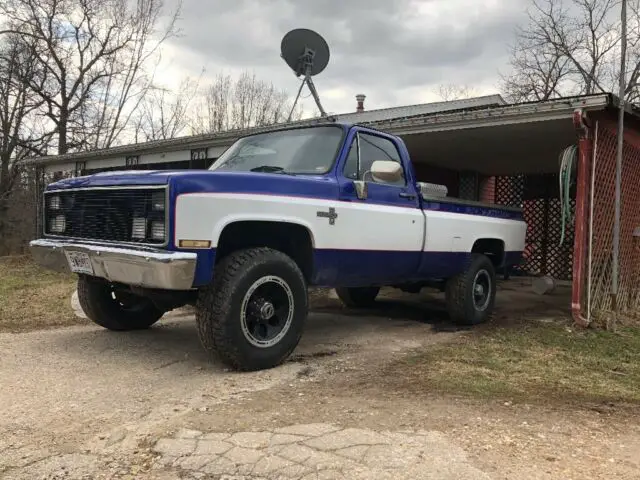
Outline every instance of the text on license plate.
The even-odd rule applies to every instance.
[[[92,265],[88,254],[81,252],[67,251],[66,254],[69,266],[72,272],[93,275],[93,270]]]

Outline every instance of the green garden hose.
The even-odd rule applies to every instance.
[[[559,159],[560,163],[559,182],[559,191],[561,206],[561,232],[560,247],[564,242],[567,222],[572,222],[573,218],[571,210],[571,194],[570,196],[571,187],[574,182],[574,173],[577,162],[577,147],[573,145],[564,150],[561,154]]]

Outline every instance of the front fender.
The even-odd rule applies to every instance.
[[[295,224],[306,228],[310,235],[313,249],[315,246],[315,236],[314,228],[306,212],[295,204],[286,204],[279,198],[271,198],[264,196],[202,193],[198,194],[180,195],[176,200],[174,227],[174,245],[179,246],[179,240],[207,240],[211,242],[211,248],[216,249],[222,233],[226,227],[236,222],[253,221],[258,221]]]
[[[241,222],[263,222],[284,223],[302,226],[308,231],[311,239],[312,248],[315,248],[315,238],[312,225],[304,219],[299,217],[288,215],[281,215],[273,213],[263,213],[259,214],[251,213],[239,213],[226,215],[219,220],[213,227],[211,237],[212,247],[215,248],[219,245],[219,240],[224,230],[230,225]]]

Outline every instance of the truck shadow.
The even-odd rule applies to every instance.
[[[312,305],[301,341],[294,354],[312,358],[337,354],[344,350],[353,351],[354,347],[379,341],[392,341],[398,338],[416,337],[421,338],[433,331],[447,331],[454,327],[449,323],[446,313],[438,302],[422,301],[409,302],[400,300],[382,298],[373,308],[362,310],[347,310],[338,302],[329,301],[317,306]],[[198,337],[194,317],[162,320],[148,331],[111,332],[95,326],[87,319],[88,328],[74,328],[58,332],[53,342],[51,354],[60,351],[77,358],[86,358],[90,363],[99,358],[101,363],[141,363],[151,368],[164,368],[168,365],[187,362],[195,368],[221,372],[225,367],[203,350]]]
[[[449,319],[442,293],[413,295],[391,290],[382,292],[374,307],[363,309],[348,309],[336,298],[329,295],[317,296],[311,299],[309,316],[300,344],[295,353],[313,358],[327,354],[337,354],[359,348],[370,348],[373,344],[400,342],[410,339],[428,342],[429,335],[470,330],[474,334],[481,335],[489,329],[507,326],[516,328],[524,322],[553,321],[564,316],[571,304],[567,289],[560,289],[552,295],[538,296],[528,291],[527,286],[513,283],[500,292],[496,305],[495,320],[485,325],[469,327],[455,325]],[[193,316],[184,318],[161,320],[157,325],[146,331],[120,333],[105,331],[86,321],[90,328],[60,330],[53,339],[51,355],[60,350],[75,357],[111,362],[141,362],[153,369],[179,362],[210,371],[223,370],[224,366],[212,359],[201,347]]]
[[[404,326],[409,327],[414,324],[421,324],[429,326],[435,331],[454,331],[463,330],[467,328],[458,326],[451,322],[445,307],[444,296],[435,294],[426,294],[416,295],[390,292],[392,293],[384,293],[377,300],[374,306],[370,308],[353,309],[345,308],[339,300],[330,298],[321,300],[311,305],[311,311],[316,313],[331,314],[347,319],[366,319],[370,321],[382,320],[393,323],[397,326]]]

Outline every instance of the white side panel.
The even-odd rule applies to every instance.
[[[86,168],[89,169],[110,168],[115,167],[119,167],[126,170],[126,156],[121,157],[112,157],[93,160],[88,160],[86,163]]]
[[[420,209],[318,199],[267,195],[220,193],[183,194],[177,198],[175,239],[211,240],[214,248],[224,227],[232,222],[261,220],[296,223],[307,227],[313,235],[314,248],[323,249],[401,251],[421,251],[423,246],[424,216]],[[329,218],[318,217],[318,212],[328,213],[332,206],[337,214],[334,225],[330,225]]]
[[[143,154],[139,156],[139,164],[143,164],[148,165],[160,163],[166,163],[182,161],[188,161],[190,158],[190,150],[186,149],[184,150],[168,151],[160,153]]]
[[[455,251],[470,252],[476,240],[484,238],[499,239],[505,242],[505,251],[522,251],[524,247],[526,231],[526,223],[512,220],[482,216],[433,211],[425,211],[427,219],[427,229],[425,247],[425,251]]]
[[[46,173],[63,172],[71,172],[75,171],[75,162],[69,162],[67,163],[47,164],[44,166],[44,170]]]

